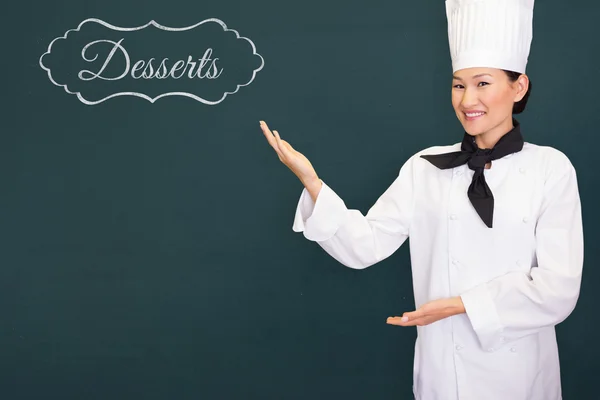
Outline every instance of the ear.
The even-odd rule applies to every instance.
[[[521,74],[513,84],[517,90],[515,94],[514,102],[517,102],[523,99],[529,87],[529,79],[527,75],[525,74]]]

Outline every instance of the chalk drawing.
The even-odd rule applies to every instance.
[[[215,18],[209,18],[191,26],[178,28],[169,27],[159,24],[153,20],[144,25],[136,27],[119,27],[95,18],[90,18],[81,22],[77,28],[66,31],[63,36],[55,38],[49,45],[47,51],[39,58],[39,64],[42,69],[46,71],[51,82],[56,86],[63,87],[66,92],[70,94],[75,94],[80,101],[87,105],[95,105],[119,96],[136,96],[147,100],[152,103],[156,102],[159,99],[170,96],[182,96],[187,97],[208,105],[216,105],[223,101],[228,95],[237,93],[241,87],[246,86],[253,82],[257,74],[264,66],[264,60],[262,56],[256,52],[256,45],[248,38],[240,36],[236,30],[228,28],[224,22]],[[238,40],[246,40],[252,47],[253,55],[260,58],[260,66],[253,70],[251,79],[247,82],[243,84],[238,84],[234,91],[226,91],[221,98],[215,101],[210,101],[192,93],[182,91],[163,93],[154,97],[149,96],[143,93],[130,91],[114,93],[99,100],[92,101],[85,98],[82,93],[69,90],[66,84],[60,84],[53,78],[51,69],[45,66],[43,62],[44,57],[50,54],[54,43],[59,40],[65,40],[70,33],[79,31],[85,23],[97,23],[112,30],[125,32],[138,31],[150,26],[153,26],[162,30],[172,32],[178,32],[191,30],[201,25],[209,23],[217,23],[227,32],[233,32]],[[129,58],[125,49],[121,46],[121,42],[110,42],[115,45],[110,55],[111,57],[116,50],[121,50],[125,55],[127,62],[127,73],[129,70]],[[78,75],[81,80],[90,80],[93,75],[90,71],[81,71]],[[97,42],[103,42],[102,39],[89,44],[82,49],[82,57],[87,61],[92,61],[96,58],[87,59],[85,53],[89,46]],[[133,67],[131,72],[134,79],[139,79],[133,73],[139,69],[141,60]],[[205,77],[212,78],[219,77],[215,74],[216,70],[214,63],[213,64],[213,74],[207,73]],[[152,73],[159,79],[167,77],[165,74],[158,75],[158,71]],[[205,53],[204,57],[211,54],[212,49],[208,49]],[[166,67],[164,59],[161,65],[164,73]],[[196,74],[200,74],[201,68],[199,67]],[[181,65],[182,59],[175,64]],[[192,78],[191,69],[188,76]],[[122,78],[126,74],[122,74],[118,79]],[[188,58],[189,65],[191,58]],[[112,79],[103,78],[109,80],[116,80]],[[87,76],[84,72],[88,72]],[[146,78],[149,76],[142,76]]]

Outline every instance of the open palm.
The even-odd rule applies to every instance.
[[[317,178],[316,172],[309,160],[301,153],[297,151],[286,141],[282,139],[276,130],[271,131],[264,121],[260,121],[261,128],[267,140],[277,154],[280,161],[284,164],[303,182]]]

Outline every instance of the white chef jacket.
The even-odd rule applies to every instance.
[[[522,151],[494,160],[491,168],[484,170],[485,178],[495,198],[493,228],[487,228],[466,196],[474,172],[466,164],[452,169],[440,169],[419,156],[460,150],[460,144],[430,147],[415,154],[402,166],[398,176],[365,215],[354,209],[348,209],[342,199],[324,182],[315,203],[305,187],[301,193],[293,224],[293,230],[314,241],[341,264],[354,269],[366,268],[390,256],[409,238],[415,304],[417,308],[432,300],[460,296],[467,312],[424,326],[417,326],[414,360],[413,390],[416,400],[558,400],[562,398],[555,325],[563,321],[573,310],[579,295],[583,260],[583,238],[581,209],[575,170],[568,158],[558,150],[525,142]]]

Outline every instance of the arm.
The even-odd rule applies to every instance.
[[[579,296],[583,262],[583,236],[581,207],[575,170],[569,161],[564,157],[559,171],[548,178],[543,201],[535,230],[537,266],[532,268],[528,274],[521,272],[511,272],[476,287],[460,295],[466,312],[483,348],[497,348],[504,342],[515,340],[538,331],[543,328],[556,325],[566,319],[574,309]]]
[[[413,194],[413,182],[412,163],[415,157],[411,157],[402,167],[398,177],[364,217],[358,210],[348,210],[341,199],[319,178],[309,160],[280,137],[277,131],[271,131],[264,121],[260,121],[260,126],[267,140],[276,152],[278,157],[301,181],[305,185],[298,204],[292,230],[299,232],[303,231],[306,238],[316,242],[338,261],[349,267],[359,269],[365,268],[391,255],[407,238],[412,214]]]
[[[402,166],[398,176],[364,216],[359,210],[348,209],[342,199],[320,179],[321,186],[316,195],[310,196],[315,190],[310,191],[305,187],[300,197],[296,211],[293,227],[294,232],[303,232],[306,238],[319,244],[328,254],[347,267],[358,269],[363,269],[388,257],[398,249],[408,237],[410,222],[413,210],[413,176],[412,167],[413,157]]]

